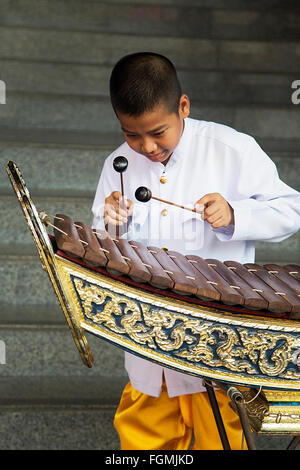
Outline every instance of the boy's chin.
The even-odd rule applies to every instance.
[[[150,161],[163,163],[167,161],[170,157],[171,156],[171,152],[167,151],[164,151],[154,155],[145,155]]]

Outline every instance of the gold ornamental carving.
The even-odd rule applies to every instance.
[[[227,370],[252,376],[259,375],[270,377],[282,377],[286,379],[294,379],[300,376],[297,365],[295,368],[294,350],[299,348],[299,338],[289,333],[285,332],[265,330],[249,329],[239,326],[220,324],[204,319],[192,317],[183,313],[168,310],[154,306],[149,303],[134,300],[123,295],[112,292],[108,292],[103,288],[74,276],[73,280],[74,286],[81,303],[85,318],[98,325],[102,325],[110,331],[122,335],[126,335],[137,344],[146,346],[150,349],[172,353],[172,356],[193,363],[201,363],[213,368],[222,368]],[[287,370],[291,363],[294,369]]]

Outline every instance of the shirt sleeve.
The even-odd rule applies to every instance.
[[[273,242],[280,242],[297,232],[300,227],[300,194],[280,180],[275,164],[260,147],[255,140],[251,138],[250,142],[244,151],[235,175],[236,180],[231,183],[236,185],[238,197],[228,201],[234,211],[235,225],[221,230],[215,230],[216,235],[220,241],[238,241],[245,240]]]

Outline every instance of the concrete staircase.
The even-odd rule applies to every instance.
[[[59,212],[91,224],[91,204],[104,159],[122,140],[117,121],[110,107],[108,92],[108,78],[113,64],[124,54],[141,50],[153,50],[167,55],[178,67],[184,90],[192,98],[192,117],[224,123],[255,136],[263,148],[272,156],[284,181],[300,191],[300,107],[291,103],[292,82],[300,78],[300,12],[296,1],[254,0],[137,0],[132,4],[125,0],[101,1],[65,0],[15,1],[3,0],[0,5],[0,79],[5,81],[7,88],[6,105],[0,105],[0,215],[0,339],[6,344],[6,365],[0,365],[0,449],[119,449],[119,442],[112,423],[115,408],[127,379],[123,367],[123,352],[89,335],[88,340],[95,358],[95,366],[90,370],[83,366],[47,277],[42,269],[30,234],[5,172],[6,161],[11,159],[18,164],[39,210],[43,209],[52,214]],[[257,248],[257,262],[300,262],[300,233],[279,244],[258,243]],[[256,439],[260,449],[284,449],[290,438],[260,438]]]

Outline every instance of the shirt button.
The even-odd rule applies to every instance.
[[[162,175],[160,178],[160,182],[163,184],[164,184],[168,181],[167,180],[166,176]]]
[[[163,216],[167,216],[168,212],[167,209],[163,209],[161,212],[162,217]]]

